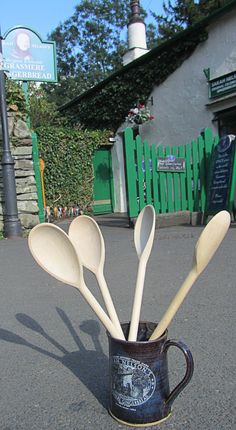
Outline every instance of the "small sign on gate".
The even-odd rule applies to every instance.
[[[185,158],[182,158],[176,157],[173,155],[168,155],[170,156],[163,157],[159,157],[157,161],[157,169],[158,171],[175,172],[185,172],[186,167]]]

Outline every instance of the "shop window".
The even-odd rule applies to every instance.
[[[218,132],[220,137],[224,136],[225,135],[232,134],[236,135],[236,108],[233,108],[215,113],[215,117],[214,117],[213,121],[216,121],[218,124]]]

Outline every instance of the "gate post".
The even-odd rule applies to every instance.
[[[136,182],[137,175],[135,159],[135,142],[133,138],[133,131],[130,127],[124,130],[124,145],[125,165],[126,181],[127,193],[127,197],[128,203],[127,201],[128,215],[130,220],[137,217],[138,215],[137,189],[137,180]]]

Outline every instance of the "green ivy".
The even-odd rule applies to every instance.
[[[192,37],[187,37],[184,41],[178,38],[169,46],[167,41],[165,44],[170,48],[158,47],[153,55],[151,51],[149,56],[145,63],[139,59],[125,68],[115,73],[105,80],[90,90],[75,99],[71,104],[66,107],[61,107],[60,111],[68,116],[72,124],[80,123],[83,126],[91,129],[108,128],[116,131],[124,122],[129,110],[135,106],[137,102],[147,102],[155,85],[159,85],[185,61],[192,53],[199,43],[207,38],[207,33],[203,30],[190,33]]]
[[[72,207],[77,206],[83,211],[90,212],[92,208],[93,192],[93,153],[98,146],[107,143],[110,133],[107,131],[91,131],[72,128],[58,127],[46,126],[48,127],[40,127],[36,129],[38,140],[40,156],[45,162],[44,178],[45,192],[47,205],[53,207]]]

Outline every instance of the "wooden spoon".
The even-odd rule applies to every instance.
[[[102,294],[107,311],[110,318],[119,333],[121,338],[125,339],[108,287],[104,275],[105,253],[105,246],[103,237],[100,228],[94,219],[85,215],[81,215],[74,219],[70,225],[68,235],[73,243],[82,265],[90,270],[95,275]]]
[[[150,205],[146,205],[140,213],[135,224],[134,237],[135,246],[139,261],[135,292],[133,306],[132,310],[131,321],[128,339],[130,341],[136,341],[137,337],[138,327],[140,315],[143,292],[144,282],[147,262],[149,258],[153,244],[154,237],[155,231],[155,225],[156,217],[154,207]]]
[[[110,333],[112,337],[120,339],[120,335],[109,318],[85,284],[83,274],[83,270],[75,249],[67,234],[60,228],[52,224],[42,223],[32,229],[29,235],[28,242],[30,251],[37,262],[44,270],[57,279],[78,289],[105,327]]]
[[[156,339],[162,335],[172,320],[193,284],[206,267],[212,258],[225,236],[230,225],[230,214],[226,211],[221,211],[211,219],[203,231],[195,246],[195,253],[192,268],[187,277],[172,301],[164,315],[151,336],[150,340]]]

